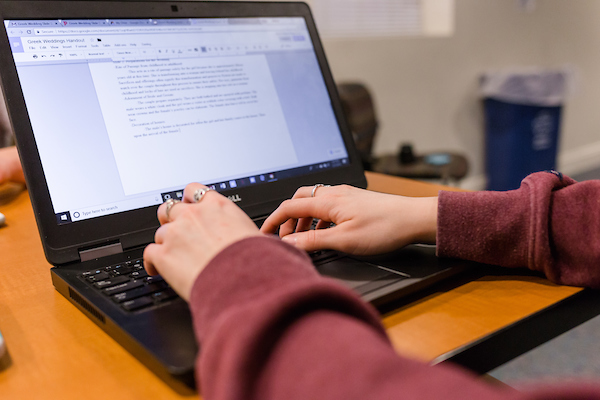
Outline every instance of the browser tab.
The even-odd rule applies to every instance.
[[[261,19],[259,18],[230,18],[227,20],[229,25],[260,25],[261,23]]]
[[[7,21],[9,27],[40,27],[59,26],[61,25],[59,21],[58,20],[54,21],[50,21],[26,20],[22,20],[20,21]]]
[[[111,24],[108,21],[103,19],[104,20],[62,20],[62,26],[106,26]]]
[[[229,19],[225,18],[213,18],[209,19],[190,19],[190,24],[193,25],[223,25],[227,25]]]
[[[113,26],[143,26],[154,25],[154,21],[153,19],[131,20],[125,19],[127,20],[118,20],[114,19],[116,20],[110,20],[109,24]]]
[[[191,20],[189,19],[155,19],[153,20],[152,20],[154,25],[160,25],[165,26],[163,25],[176,26],[187,25],[191,25]]]

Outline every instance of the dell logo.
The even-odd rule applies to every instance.
[[[227,196],[229,200],[230,200],[235,203],[235,202],[239,202],[243,200],[241,198],[238,193],[233,195]]]

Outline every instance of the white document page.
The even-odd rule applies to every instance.
[[[274,171],[283,169],[298,162],[266,58],[262,55],[245,55],[241,56],[192,58],[157,61],[100,62],[89,65],[125,194],[130,195],[185,185],[195,181],[207,183],[220,181],[224,178],[247,176],[259,171]]]

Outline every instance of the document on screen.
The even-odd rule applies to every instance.
[[[241,56],[144,61],[101,62],[89,64],[99,102],[125,194],[130,195],[185,185],[191,182],[213,183],[246,171],[249,175],[257,171],[276,171],[297,163],[297,158],[265,55],[245,55]]]

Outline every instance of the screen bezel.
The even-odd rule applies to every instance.
[[[290,178],[255,187],[244,187],[222,191],[225,196],[236,194],[243,200],[237,204],[252,218],[265,216],[276,208],[280,202],[292,196],[298,187],[317,183],[336,184],[344,183],[366,188],[366,182],[361,162],[345,120],[335,84],[331,73],[309,7],[304,3],[276,2],[230,2],[108,1],[6,1],[0,2],[0,16],[2,20],[24,19],[173,18],[302,17],[306,23],[331,101],[334,112],[350,161],[347,166],[338,167],[307,175]],[[153,241],[154,232],[159,225],[156,215],[157,205],[62,225],[58,225],[51,200],[14,62],[12,57],[0,57],[0,67],[3,88],[32,203],[47,259],[55,265],[78,261],[80,250],[117,242],[125,249],[141,246]],[[3,23],[0,44],[0,54],[11,54],[7,33]]]

